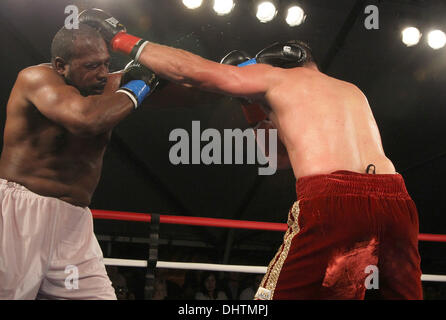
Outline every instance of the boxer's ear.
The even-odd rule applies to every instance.
[[[56,57],[53,61],[53,67],[56,71],[56,72],[62,76],[65,76],[68,69],[68,64],[64,59],[60,57]]]

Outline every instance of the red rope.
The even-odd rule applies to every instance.
[[[168,215],[160,215],[160,223],[169,224],[194,225],[198,226],[219,227],[230,228],[264,230],[275,231],[286,231],[288,225],[280,223],[271,223],[265,222],[247,221],[224,219],[211,218],[178,216]],[[151,214],[146,214],[114,211],[100,210],[92,210],[93,216],[96,219],[122,220],[128,221],[151,222]]]
[[[167,224],[191,225],[198,226],[217,227],[243,229],[265,230],[272,231],[281,231],[283,232],[287,230],[287,224],[283,223],[276,223],[225,219],[198,217],[179,216],[167,215],[160,215],[160,223]],[[151,222],[151,215],[147,214],[127,212],[102,210],[91,210],[95,219],[101,219],[126,221]],[[419,234],[419,241],[446,242],[446,235],[436,234]]]

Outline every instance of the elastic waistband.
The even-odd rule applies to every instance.
[[[6,190],[15,194],[20,194],[21,197],[31,198],[35,199],[36,198],[44,199],[46,201],[58,202],[65,206],[89,211],[88,207],[84,207],[76,206],[72,204],[55,197],[41,195],[34,192],[30,190],[24,186],[18,183],[0,178],[0,190]]]
[[[336,171],[330,174],[317,175],[298,178],[296,185],[297,200],[309,199],[329,195],[374,195],[384,197],[397,197],[403,199],[411,199],[406,188],[403,177],[399,174],[365,174],[348,171]]]
[[[12,188],[20,191],[33,192],[31,191],[22,185],[21,185],[18,183],[0,178],[0,189]]]

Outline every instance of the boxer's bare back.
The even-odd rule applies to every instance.
[[[386,157],[382,145],[379,130],[365,95],[354,85],[328,76],[320,72],[314,64],[288,69],[273,67],[266,64],[255,64],[243,68],[219,64],[202,58],[189,52],[149,42],[144,48],[140,57],[140,62],[162,77],[187,86],[194,86],[204,90],[229,95],[248,98],[252,101],[261,103],[266,109],[268,116],[278,130],[278,134],[286,148],[296,179],[304,176],[329,173],[339,170],[344,170],[365,173],[368,165],[373,164],[377,174],[395,174],[395,169],[391,161]]]
[[[346,170],[364,173],[369,164],[375,164],[377,174],[395,174],[395,169],[391,161],[386,157],[382,145],[379,130],[367,100],[363,93],[355,86],[349,83],[332,78],[314,69],[308,68],[281,69],[283,80],[270,87],[265,96],[266,105],[270,107],[269,117],[277,128],[281,138],[286,147],[296,178],[317,174],[326,174],[338,170]]]

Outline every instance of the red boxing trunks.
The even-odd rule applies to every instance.
[[[363,174],[346,171],[337,171],[331,174],[300,178],[296,184],[297,200],[289,212],[288,229],[284,237],[284,241],[270,264],[256,295],[256,299],[364,299],[366,289],[375,290],[372,295],[384,299],[422,299],[420,259],[418,251],[418,235],[419,229],[417,209],[406,189],[402,176],[398,174]]]

